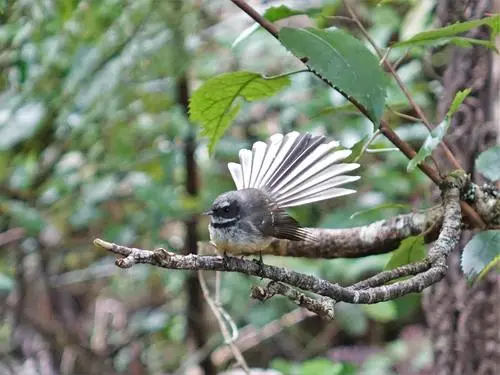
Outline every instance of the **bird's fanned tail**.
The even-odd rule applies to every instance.
[[[356,190],[342,188],[338,186],[358,180],[359,176],[343,175],[358,168],[360,164],[354,163],[343,163],[341,162],[351,154],[350,150],[333,150],[339,146],[337,141],[326,142],[326,138],[322,136],[314,136],[308,133],[290,132],[284,136],[280,134],[272,135],[268,142],[256,142],[250,150],[244,149],[240,151],[240,164],[234,163],[227,164],[238,190],[249,188],[255,188],[262,189],[269,193],[279,207],[291,207],[324,200],[352,193]]]

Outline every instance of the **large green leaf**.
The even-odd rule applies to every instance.
[[[370,118],[377,126],[383,112],[386,94],[386,88],[388,80],[385,74],[380,67],[378,59],[366,48],[362,42],[343,31],[336,29],[321,30],[310,28],[285,28],[280,29],[279,38],[283,45],[299,58],[308,58],[307,66],[329,82],[348,99],[357,102],[365,108]]]
[[[480,154],[476,160],[475,165],[479,172],[487,178],[492,181],[496,181],[500,180],[500,146],[497,145],[488,149]]]
[[[189,107],[191,120],[195,122],[200,122],[202,127],[202,135],[209,136],[209,152],[212,152],[217,142],[222,136],[231,123],[237,115],[240,106],[237,100],[243,98],[248,101],[253,101],[274,95],[290,83],[289,77],[283,76],[267,78],[257,73],[241,71],[219,75],[210,79],[194,92],[190,99]]]
[[[393,44],[391,48],[402,47],[433,44],[440,40],[448,38],[452,38],[470,30],[483,25],[487,25],[490,28],[493,35],[499,32],[500,26],[500,15],[495,15],[481,19],[458,23],[440,28],[419,33],[407,40],[398,42]]]
[[[477,234],[468,242],[463,251],[461,263],[463,271],[468,279],[472,280],[479,276],[480,277],[487,273],[492,268],[500,264],[500,230],[488,230]]]
[[[409,237],[403,240],[398,248],[393,252],[391,257],[385,267],[386,271],[400,266],[416,262],[422,260],[425,256],[424,237],[421,235]]]

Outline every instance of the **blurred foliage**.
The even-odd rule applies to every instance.
[[[0,234],[22,227],[25,236],[0,249],[0,297],[5,301],[16,285],[25,290],[24,308],[48,322],[67,319],[46,312],[48,301],[38,287],[50,288],[54,297],[71,296],[72,315],[91,348],[108,354],[116,371],[125,373],[134,361],[147,365],[149,374],[185,368],[193,360],[186,342],[186,274],[141,265],[125,271],[114,267],[112,257],[92,247],[93,238],[102,237],[109,241],[146,248],[165,247],[178,252],[184,247],[185,235],[183,220],[205,210],[218,194],[234,188],[225,163],[236,160],[238,150],[277,131],[314,131],[339,139],[343,147],[362,145],[374,134],[373,125],[344,98],[309,73],[291,75],[289,86],[267,99],[241,105],[239,115],[209,157],[209,144],[203,136],[197,137],[196,156],[199,172],[200,194],[192,198],[185,193],[184,140],[193,128],[186,115],[179,80],[187,78],[191,92],[216,74],[244,70],[274,76],[302,68],[294,57],[264,30],[258,29],[231,45],[253,23],[227,1],[85,0],[0,1]],[[326,323],[312,318],[287,328],[247,354],[251,365],[276,368],[287,374],[356,374],[388,374],[402,356],[378,353],[377,366],[358,366],[318,357],[337,346],[362,344],[380,347],[400,343],[401,329],[410,323],[421,324],[419,295],[368,307],[338,304],[335,321]],[[336,228],[362,225],[403,212],[426,207],[431,198],[427,180],[419,170],[406,172],[407,159],[380,136],[376,136],[366,152],[358,154],[362,178],[357,185],[358,195],[290,211],[303,225]],[[383,48],[403,35],[417,35],[429,27],[433,6],[423,7],[420,1],[366,1],[356,7],[376,43]],[[224,274],[221,300],[239,327],[264,328],[295,308],[287,300],[277,298],[263,304],[248,299],[249,287],[260,281],[237,274]],[[384,269],[390,254],[359,259],[315,260],[270,258],[265,261],[346,284]],[[432,118],[440,85],[424,75],[423,60],[425,49],[398,49],[389,54],[390,60],[402,59],[397,71],[414,98]],[[325,28],[335,26],[362,39],[351,23],[341,22],[346,13],[339,1],[292,2],[300,16],[290,19],[289,26]],[[415,115],[393,79],[387,89],[385,118],[402,138],[417,148],[429,134],[423,126],[397,114]],[[0,324],[0,341],[13,343],[14,318]],[[213,340],[206,344],[209,350],[221,347],[221,338],[213,318],[208,318]],[[199,239],[208,239],[206,218],[200,218]],[[429,363],[429,350],[420,351],[424,357],[418,369]],[[284,15],[269,13],[270,19],[282,19]],[[409,14],[421,14],[417,24]],[[408,339],[403,348],[412,348],[412,339]]]

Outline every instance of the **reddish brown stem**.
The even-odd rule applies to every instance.
[[[230,0],[237,6],[268,31],[277,39],[279,39],[279,30],[270,22],[263,17],[243,0]],[[414,157],[416,153],[414,149],[397,135],[388,125],[383,119],[380,123],[380,131],[397,147],[410,159]],[[486,226],[478,214],[474,211],[472,207],[465,202],[461,202],[461,206],[464,213],[473,225],[482,228]],[[428,165],[422,163],[417,166],[438,186],[441,182],[441,178],[436,170]],[[346,96],[358,109],[362,113],[368,118],[371,118],[365,108],[354,99]],[[410,104],[415,105],[419,110],[415,109],[420,117],[421,110],[408,93],[411,99]],[[322,77],[313,72],[316,75],[331,87],[338,89]],[[308,60],[307,56],[300,59],[304,63]],[[461,169],[457,162],[457,169]],[[424,114],[423,120],[427,121]],[[393,74],[398,78],[397,74]],[[450,159],[454,165],[453,161]]]

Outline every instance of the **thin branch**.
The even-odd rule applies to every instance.
[[[222,334],[224,338],[225,343],[229,346],[234,357],[246,374],[250,374],[249,368],[242,354],[239,350],[234,343],[237,337],[237,329],[234,324],[230,324],[232,332],[231,334],[226,326],[226,322],[232,323],[232,319],[228,319],[222,315],[229,315],[226,313],[223,314],[224,309],[220,306],[217,306],[213,299],[211,297],[202,271],[198,271],[198,278],[203,295],[205,299],[217,321]]]
[[[235,343],[241,352],[244,352],[252,348],[284,331],[285,329],[295,325],[315,315],[309,311],[301,308],[298,308],[288,313],[284,314],[278,319],[270,322],[262,327],[257,327],[250,325],[240,329],[240,334],[238,339]],[[222,347],[215,350],[212,354],[212,359],[216,365],[223,366],[233,355],[227,347]]]
[[[390,270],[381,272],[367,279],[361,281],[349,287],[354,290],[359,290],[371,288],[375,287],[380,286],[398,278],[403,277],[409,276],[413,276],[430,269],[431,265],[429,261],[424,260],[424,261],[409,264]]]
[[[278,34],[279,32],[275,25],[260,15],[259,13],[243,0],[231,0],[237,6],[244,12],[252,18],[270,33],[278,40]]]
[[[354,21],[358,27],[370,44],[375,50],[381,59],[383,59],[383,64],[389,71],[396,81],[412,107],[418,115],[429,131],[433,129],[433,127],[420,107],[416,102],[406,86],[399,76],[391,63],[383,56],[385,56],[367,31],[357,15],[348,3],[349,2],[344,0],[343,3]],[[446,156],[453,165],[455,169],[462,169],[462,168],[444,141],[440,144]],[[435,165],[438,167],[438,163],[433,159]]]

